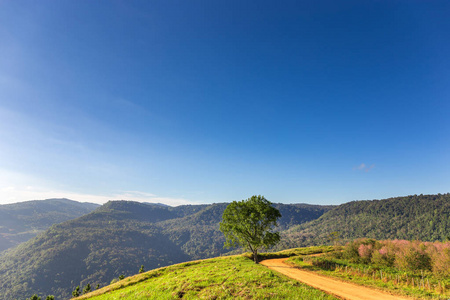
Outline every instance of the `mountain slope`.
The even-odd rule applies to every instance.
[[[328,236],[331,232],[338,231],[344,240],[349,240],[361,237],[367,237],[377,239],[400,239],[430,241],[450,239],[450,194],[440,194],[436,195],[417,195],[380,200],[364,201],[354,201],[340,205],[329,211],[314,221],[294,227],[283,233],[281,247],[290,247],[322,244],[329,242]]]
[[[154,224],[128,218],[130,212],[111,209],[102,209],[77,219],[54,225],[43,234],[7,252],[0,260],[0,299],[26,298],[35,292],[42,294],[53,294],[59,298],[68,299],[74,286],[83,283],[99,284],[103,285],[122,274],[129,275],[137,271],[142,264],[149,268],[155,268],[159,266],[188,260],[189,258],[164,235]]]
[[[61,299],[69,298],[74,287],[80,284],[105,285],[122,274],[127,275],[135,274],[141,265],[148,269],[194,259],[218,256],[229,251],[223,248],[223,236],[218,226],[227,203],[195,206],[169,207],[126,201],[111,201],[89,214],[61,224],[54,225],[44,233],[14,249],[8,251],[0,259],[0,299],[26,298],[36,292],[40,294],[52,294]],[[313,219],[329,209],[310,205],[299,206],[279,204],[280,210],[286,211],[287,219],[280,219],[280,225],[285,227],[289,224],[300,224]]]
[[[198,259],[218,256],[230,251],[222,248],[225,241],[223,234],[219,229],[219,224],[222,219],[223,213],[228,203],[218,203],[207,206],[197,213],[178,219],[167,220],[158,224],[171,239],[178,245],[193,259]],[[281,230],[316,219],[324,213],[332,208],[332,206],[324,206],[304,204],[282,204],[278,203],[273,205],[281,212],[282,216],[279,220],[277,230]]]
[[[82,203],[66,199],[48,199],[46,200],[36,200],[4,205],[0,205],[0,252],[7,249],[15,246],[22,242],[26,241],[47,229],[52,225],[76,218],[91,212],[101,205],[89,203]]]

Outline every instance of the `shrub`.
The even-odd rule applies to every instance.
[[[373,247],[370,243],[369,245],[360,244],[358,248],[358,252],[360,259],[361,257],[362,262],[366,263],[366,264],[370,262],[372,255],[373,251]]]
[[[392,267],[394,265],[395,257],[395,252],[391,251],[389,251],[387,247],[383,246],[381,249],[373,251],[371,258],[371,262],[376,265]]]
[[[432,267],[432,272],[438,276],[445,277],[450,277],[450,242],[445,243],[447,244],[441,243],[434,243],[430,248],[429,252],[431,257]]]
[[[347,243],[345,247],[344,246],[343,257],[350,260],[351,261],[357,262],[359,260],[359,256],[358,249],[359,245],[358,240],[355,240],[355,241]]]
[[[77,286],[72,293],[73,297],[77,297],[80,296],[80,286]]]
[[[406,247],[400,248],[396,256],[395,260],[395,264],[399,269],[404,270],[414,271],[423,270],[432,270],[431,259],[429,255],[425,252],[426,246],[422,243],[417,241],[409,243]]]
[[[333,270],[336,268],[336,264],[335,262],[330,260],[323,257],[313,257],[311,260],[313,266],[320,267],[318,268],[329,270]]]
[[[371,262],[375,265],[392,267],[394,266],[403,271],[430,271],[439,276],[446,277],[450,276],[450,242],[428,242],[397,240],[392,240],[378,241],[371,239],[358,239],[346,244],[342,256],[351,262],[362,263],[367,263]]]
[[[371,261],[371,257],[374,250],[380,247],[380,244],[376,240],[372,239],[362,238],[363,239],[358,239],[348,243],[344,248],[343,254],[344,258],[348,259],[352,262],[357,262],[368,263]]]

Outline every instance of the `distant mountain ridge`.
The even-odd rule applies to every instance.
[[[83,203],[63,198],[54,198],[56,199],[36,200],[0,205],[0,252],[26,241],[47,229],[52,225],[76,218],[89,213],[101,205],[90,203]]]

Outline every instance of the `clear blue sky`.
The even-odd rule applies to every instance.
[[[376,199],[413,194],[450,193],[450,1],[206,1],[164,1],[0,1],[0,203],[64,196],[79,201],[103,202],[109,199],[129,199],[172,204],[221,202],[244,199],[260,193],[273,202],[335,204],[361,199]]]

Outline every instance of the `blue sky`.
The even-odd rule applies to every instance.
[[[160,1],[0,1],[0,203],[57,197],[101,203],[111,199],[127,199],[171,204],[227,202],[261,194],[273,202],[294,203],[336,204],[361,199],[378,199],[402,195],[450,192],[450,117],[450,1]]]

